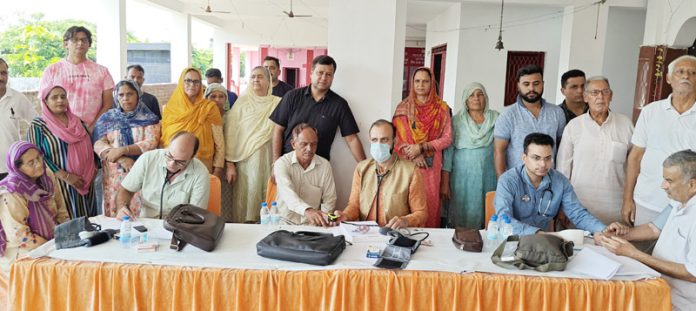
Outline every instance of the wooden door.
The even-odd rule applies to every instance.
[[[518,94],[517,83],[517,71],[521,68],[528,65],[534,64],[539,66],[544,69],[545,52],[523,51],[508,51],[507,57],[506,80],[505,88],[504,107],[515,103]]]
[[[641,46],[638,61],[638,67],[634,99],[633,119],[634,125],[637,120],[642,108],[652,102],[666,98],[671,93],[672,89],[666,80],[667,68],[669,63],[678,57],[686,54],[687,50],[670,48],[661,44],[660,46]]]
[[[438,96],[442,97],[445,78],[446,52],[447,46],[444,44],[432,48],[431,57],[431,68],[435,77],[436,83],[436,89],[438,92]]]

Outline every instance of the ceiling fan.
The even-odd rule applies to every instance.
[[[284,15],[285,13],[289,18],[302,17],[312,17],[312,15],[306,15],[294,14],[293,9],[293,2],[294,1],[290,0],[290,11],[283,11]]]
[[[228,14],[232,12],[226,11],[222,11],[212,10],[210,3],[210,0],[207,1],[207,5],[205,8],[203,7],[200,8],[203,9],[205,13],[223,13]]]

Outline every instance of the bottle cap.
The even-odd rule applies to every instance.
[[[125,220],[123,221],[130,220],[130,217],[128,216],[123,216],[123,218],[121,219]]]
[[[491,216],[490,220],[493,221],[497,221],[498,219],[498,218],[497,214],[495,214]]]

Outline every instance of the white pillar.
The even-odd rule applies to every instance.
[[[172,32],[170,57],[171,69],[171,79],[172,83],[177,83],[182,70],[191,65],[192,46],[191,41],[191,15],[184,13],[173,13],[171,28]]]
[[[227,44],[229,40],[228,36],[224,30],[218,27],[214,27],[213,36],[213,67],[221,70],[223,77],[224,81],[228,81],[230,77],[228,77],[227,72]]]
[[[360,128],[360,139],[365,147],[369,146],[368,133],[370,124],[380,118],[391,120],[394,109],[401,99],[405,38],[406,12],[406,2],[397,0],[355,0],[351,1],[337,0],[329,0],[328,54],[337,61],[337,69],[334,79],[332,89],[347,100]],[[348,199],[355,161],[339,131],[332,147],[331,159],[338,197],[337,208],[341,209],[345,207]]]
[[[98,37],[97,62],[107,68],[115,81],[121,80],[125,75],[125,69],[127,61],[126,0],[99,0],[95,5],[96,11],[99,17],[97,20],[96,31],[91,29]]]
[[[607,25],[607,21],[609,9],[609,5],[602,5],[598,14],[596,7],[582,10],[578,10],[576,6],[569,6],[565,8],[562,28],[558,75],[559,81],[562,74],[571,69],[581,69],[589,76],[602,74],[604,60],[604,51],[606,43]],[[561,92],[557,92],[556,103],[560,103],[564,98]],[[560,90],[560,82],[557,84]]]

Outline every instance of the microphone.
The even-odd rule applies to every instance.
[[[109,241],[117,231],[118,230],[112,229],[107,229],[102,231],[101,231],[90,237],[82,240],[84,246],[89,247],[98,245]]]

